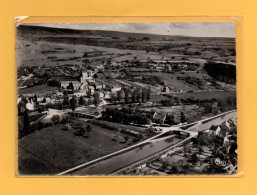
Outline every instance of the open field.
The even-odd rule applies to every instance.
[[[150,101],[154,103],[158,103],[162,100],[169,100],[170,98],[166,96],[162,95],[151,95],[150,100]]]
[[[141,140],[146,139],[156,134],[153,134],[155,133],[150,132],[150,130],[146,128],[142,127],[135,126],[131,125],[127,125],[113,122],[111,122],[103,120],[97,120],[95,121],[100,123],[98,124],[106,124],[108,126],[114,127],[120,130],[129,130],[137,132],[141,134],[141,133],[146,136]]]
[[[216,98],[218,100],[225,100],[229,97],[236,97],[236,91],[232,90],[234,91],[202,91],[198,92],[182,93],[171,93],[168,95],[173,95],[178,97],[182,99],[194,98],[197,99],[202,100]]]
[[[19,168],[20,174],[26,174],[30,173],[37,174],[50,174],[57,173],[75,166],[81,164],[116,151],[126,147],[126,143],[122,143],[118,142],[123,138],[118,138],[118,141],[112,141],[113,136],[117,134],[116,133],[102,128],[98,126],[92,125],[93,128],[89,138],[80,137],[73,134],[76,130],[72,129],[66,131],[60,130],[65,126],[60,124],[58,125],[49,127],[35,132],[19,140]]]
[[[139,61],[148,59],[149,58],[153,60],[167,60],[174,56],[177,57],[190,57],[190,61],[194,58],[203,60],[204,59],[211,59],[218,61],[235,61],[235,56],[233,54],[235,47],[235,39],[229,38],[204,38],[173,36],[168,36],[148,34],[129,33],[110,31],[74,31],[65,29],[61,31],[53,28],[49,29],[41,27],[36,27],[20,26],[17,30],[19,41],[17,45],[17,58],[18,67],[23,64],[27,66],[40,66],[44,64],[49,66],[58,65],[62,65],[66,63],[78,64],[78,65],[82,64],[83,56],[86,51],[89,54],[87,58],[92,60],[103,59],[103,55],[107,58],[112,56],[113,60],[118,62],[128,60],[133,60],[135,56]],[[147,37],[151,39],[147,41],[138,40],[144,37]],[[54,57],[58,58],[58,61],[52,61],[49,57]],[[95,55],[101,51],[101,55]],[[129,40],[132,36],[133,40]]]
[[[18,90],[18,95],[28,94],[33,93],[31,94],[36,93],[51,91],[58,89],[58,87],[53,87],[49,86],[46,84],[42,85],[39,85],[27,88],[21,89]]]

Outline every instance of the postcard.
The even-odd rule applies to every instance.
[[[18,169],[18,175],[84,176],[97,175],[111,176],[180,175],[233,175],[237,173],[237,108],[236,85],[236,55],[235,22],[199,22],[183,23],[160,23],[25,23],[17,25],[16,49],[17,63]]]

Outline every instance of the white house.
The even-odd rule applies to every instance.
[[[86,95],[86,93],[84,92],[77,92],[73,94],[77,97],[83,96],[82,97]]]
[[[113,87],[111,90],[112,94],[113,93],[117,92],[121,90],[121,87]]]
[[[215,125],[211,126],[209,130],[209,134],[219,135],[221,130],[220,126],[213,126]]]

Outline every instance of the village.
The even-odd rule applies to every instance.
[[[237,172],[237,146],[236,142],[237,138],[237,125],[236,118],[226,120],[219,125],[213,125],[208,129],[198,132],[191,138],[167,151],[162,152],[158,155],[116,172],[116,174],[127,175],[168,175],[172,174],[176,175],[188,173],[192,174],[219,174],[224,173],[231,174]],[[178,132],[175,134],[180,136],[186,133]]]

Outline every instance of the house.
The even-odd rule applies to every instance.
[[[95,86],[96,91],[97,90],[105,88],[105,85],[101,83],[98,83],[98,82],[94,84]]]
[[[112,86],[111,91],[113,93],[117,92],[121,90],[121,87],[117,85],[118,86]]]
[[[110,97],[111,92],[107,91],[104,91],[104,97],[105,99],[109,99]]]
[[[99,98],[102,98],[100,99],[104,98],[105,94],[103,92],[99,92]]]
[[[163,92],[169,92],[169,86],[168,88],[167,86],[163,88]]]
[[[225,121],[225,125],[229,130],[230,128],[230,122],[229,121]]]
[[[86,71],[85,71],[81,73],[80,81],[82,84],[85,83],[94,83],[94,80],[92,76],[93,76],[93,72],[90,70]]]
[[[121,87],[112,87],[111,90],[112,94],[113,93],[117,92],[121,90]]]
[[[91,94],[93,94],[95,90],[96,89],[92,86],[89,86],[88,88],[88,92],[89,90]]]
[[[96,68],[98,70],[103,69],[105,67],[102,65],[97,65]]]
[[[59,91],[55,92],[56,97],[62,97],[63,95],[63,93],[61,92],[57,92]]]
[[[166,118],[166,114],[160,113],[155,112],[153,115],[153,121],[158,123],[163,124]]]
[[[229,147],[230,147],[232,143],[231,142],[231,138],[230,140],[231,134],[230,136],[228,132],[227,132],[224,138],[222,147],[225,149],[227,150],[225,151],[227,151]]]
[[[77,97],[83,96],[82,97],[86,95],[86,93],[84,92],[76,92],[73,94]]]
[[[236,125],[236,121],[234,121],[231,119],[230,118],[227,122],[229,123],[230,128],[236,128],[237,126]]]
[[[53,103],[55,101],[49,97],[46,97],[46,103]]]
[[[39,96],[41,97],[37,97],[37,101],[40,102],[42,102],[44,98],[43,96]]]
[[[137,76],[133,78],[137,80],[142,80],[144,78],[141,76]]]
[[[218,126],[212,125],[209,129],[209,136],[211,134],[215,135],[219,135],[221,130],[220,126]]]
[[[34,104],[29,102],[26,104],[26,108],[29,110],[33,111],[34,109]]]

